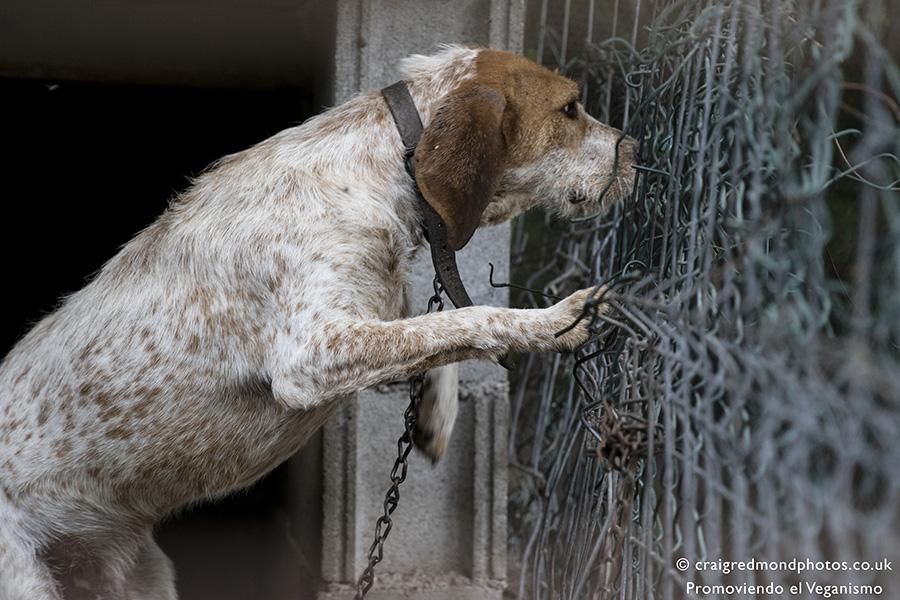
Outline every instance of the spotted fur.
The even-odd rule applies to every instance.
[[[586,292],[580,292],[548,309],[518,310],[482,306],[406,318],[406,275],[421,240],[421,223],[412,184],[403,166],[401,141],[379,93],[367,93],[242,152],[221,159],[193,183],[156,222],[131,240],[85,287],[36,325],[0,364],[0,597],[4,600],[57,600],[80,592],[92,598],[175,599],[172,566],[152,540],[152,524],[182,507],[249,486],[295,452],[348,396],[370,385],[438,368],[421,411],[420,445],[434,457],[442,455],[455,417],[455,370],[447,365],[467,359],[494,360],[510,351],[570,350],[586,338],[582,326],[558,339],[553,335],[579,315]],[[556,104],[572,95],[572,83],[510,54],[448,46],[434,56],[410,58],[403,65],[426,129],[436,112],[469,85],[490,86],[505,98],[501,150],[491,190],[495,194],[481,221],[497,223],[541,201],[568,214],[591,211],[608,181],[626,189],[629,172],[614,173],[612,155],[619,134],[582,114],[577,122],[564,121]],[[597,198],[572,205],[571,191]],[[545,88],[527,97],[536,80]]]

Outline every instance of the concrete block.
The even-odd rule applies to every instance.
[[[460,369],[460,412],[447,456],[437,466],[416,452],[411,456],[408,477],[402,488],[383,562],[376,568],[376,584],[368,598],[456,599],[501,599],[506,577],[506,491],[508,400],[507,373],[496,365],[468,361]],[[323,456],[324,467],[323,584],[319,597],[324,600],[351,597],[357,576],[362,573],[397,451],[397,440],[403,431],[403,413],[409,401],[407,384],[394,384],[363,392],[357,400],[342,407],[326,426]],[[397,61],[412,53],[432,53],[442,43],[471,43],[520,51],[524,18],[524,1],[460,0],[339,0],[338,7],[334,100],[341,102],[360,90],[382,87],[398,79]],[[475,304],[507,305],[507,289],[490,287],[488,262],[495,264],[495,279],[506,281],[509,270],[509,226],[480,229],[458,257],[461,275]],[[423,311],[432,292],[433,268],[426,248],[420,252],[413,273],[413,306]]]

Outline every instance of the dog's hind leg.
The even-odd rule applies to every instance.
[[[413,438],[416,446],[434,461],[440,459],[446,451],[458,411],[458,363],[454,363],[431,369],[426,373],[424,378],[422,398],[417,408],[417,418]]]
[[[0,487],[0,600],[63,600],[50,569],[41,558],[37,544],[23,536],[21,514],[11,503]]]
[[[50,544],[47,551],[47,560],[58,577],[62,596],[67,600],[176,600],[173,571],[170,562],[155,543],[149,528],[128,530],[127,526],[110,523],[109,530],[100,535],[88,538],[64,537]]]
[[[128,597],[137,600],[177,600],[174,571],[171,562],[159,547],[148,532],[145,544],[138,556],[133,570],[127,584],[130,594]]]

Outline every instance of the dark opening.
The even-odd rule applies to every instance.
[[[126,242],[161,213],[171,198],[215,159],[247,147],[320,111],[323,91],[293,88],[245,90],[55,82],[0,78],[0,94],[4,109],[0,114],[0,144],[4,148],[3,175],[4,214],[0,247],[5,265],[5,313],[0,325],[2,355],[39,319],[54,308],[63,295],[75,291]],[[320,441],[316,437],[300,454],[248,492],[188,512],[161,526],[156,537],[175,564],[180,596],[184,600],[212,598],[314,598],[313,582],[318,581],[320,521],[318,456]]]

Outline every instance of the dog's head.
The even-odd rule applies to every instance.
[[[587,115],[579,101],[579,88],[573,81],[514,54],[497,50],[455,48],[444,52],[457,62],[452,72],[465,72],[457,84],[440,98],[415,153],[417,181],[423,195],[448,225],[450,246],[461,249],[481,222],[500,222],[539,203],[566,217],[575,217],[602,212],[630,191],[634,182],[635,140]]]

